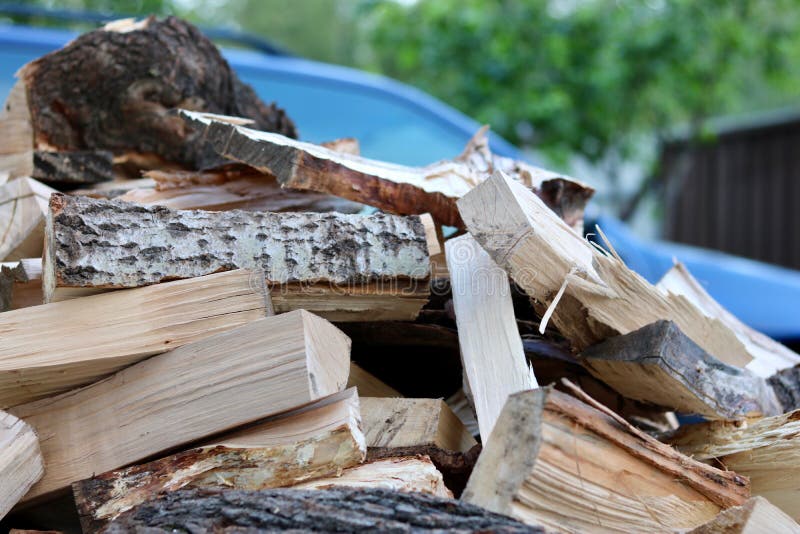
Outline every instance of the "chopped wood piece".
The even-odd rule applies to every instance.
[[[366,443],[360,428],[358,397],[354,389],[318,401],[302,410],[274,417],[267,421],[218,438],[201,446],[144,464],[104,474],[74,483],[72,487],[84,532],[95,531],[120,514],[164,492],[185,488],[220,487],[235,489],[264,489],[294,485],[310,479],[334,476],[362,462],[366,455]]]
[[[344,470],[340,476],[334,476],[316,479],[293,486],[299,489],[330,489],[338,487],[372,488],[428,494],[441,497],[452,498],[453,494],[445,485],[441,474],[427,456],[407,457],[390,458],[374,460],[365,464]]]
[[[479,428],[475,412],[474,407],[470,402],[462,388],[449,397],[445,401],[453,412],[459,419],[471,435],[475,436],[479,435]]]
[[[765,335],[751,328],[742,322],[711,297],[682,263],[676,263],[655,286],[667,294],[683,296],[689,300],[707,317],[718,319],[728,327],[737,337],[753,357],[752,361],[745,367],[757,375],[766,378],[780,370],[800,363],[800,355]]]
[[[244,326],[189,344],[125,369],[106,379],[76,391],[13,408],[11,412],[27,421],[39,434],[47,469],[44,478],[33,487],[26,500],[46,496],[66,488],[73,482],[138,461],[213,434],[297,407],[343,389],[349,369],[349,339],[328,322],[304,311],[255,320]]]
[[[0,312],[14,309],[18,309],[42,304],[43,300],[41,284],[41,258],[26,258],[16,262],[0,263]]]
[[[403,395],[393,388],[392,388],[376,377],[354,363],[351,363],[350,374],[348,380],[348,387],[356,387],[362,399],[365,397],[402,397]]]
[[[9,511],[29,490],[44,474],[44,465],[37,437],[32,428],[27,423],[8,413],[0,411],[0,519],[4,518]]]
[[[173,17],[160,20],[151,17],[134,25],[128,24],[123,28],[110,26],[83,34],[59,50],[44,56],[24,66],[19,73],[26,92],[30,137],[36,150],[71,151],[102,148],[119,154],[130,151],[155,154],[167,160],[201,168],[221,159],[198,140],[198,134],[167,113],[170,108],[181,106],[252,119],[254,129],[273,131],[292,137],[296,136],[295,126],[283,111],[274,105],[266,106],[250,87],[240,81],[214,45],[194,26]]]
[[[326,490],[304,490],[288,489],[253,491],[234,490],[230,491],[186,490],[171,493],[128,512],[110,524],[104,532],[108,534],[126,533],[138,531],[173,533],[177,530],[197,532],[252,531],[279,531],[286,530],[322,532],[331,531],[351,533],[371,532],[441,532],[446,530],[466,532],[543,533],[542,529],[529,527],[510,518],[450,499],[417,493],[397,492],[374,488],[364,489],[337,488]]]
[[[133,189],[115,198],[122,201],[133,202],[144,205],[159,205],[173,209],[199,209],[213,211],[225,211],[236,209],[251,211],[270,211],[274,212],[297,211],[356,213],[362,209],[363,205],[330,195],[311,192],[302,192],[281,188],[274,177],[248,168],[242,168],[204,171],[148,171],[144,176],[155,180],[156,188],[147,189],[144,183],[141,189]]]
[[[38,150],[34,152],[32,177],[53,186],[65,188],[74,188],[90,184],[112,181],[114,177],[112,165],[113,156],[111,152],[100,150],[79,150],[63,152],[58,152]]]
[[[782,407],[784,412],[800,409],[800,365],[786,369],[784,369],[776,373],[767,380],[769,384],[775,392]]]
[[[746,416],[777,415],[783,411],[773,390],[764,379],[747,370],[727,365],[707,353],[690,339],[672,321],[658,321],[628,334],[610,338],[585,350],[581,355],[582,364],[594,375],[625,396],[685,413],[696,413],[712,419],[733,419]]]
[[[446,241],[445,245],[463,367],[475,404],[482,442],[486,442],[509,394],[538,387],[536,379],[526,360],[520,336],[516,324],[507,273],[498,267],[470,234]]]
[[[52,197],[47,221],[43,282],[46,301],[51,301],[56,288],[75,287],[86,288],[133,287],[238,268],[260,269],[269,284],[304,284],[294,292],[309,299],[319,299],[314,290],[324,288],[328,293],[343,292],[373,297],[381,291],[392,296],[410,294],[415,304],[419,302],[419,291],[428,292],[429,248],[439,246],[427,240],[425,216],[402,217],[382,214],[360,215],[301,213],[277,213],[176,211],[160,207],[144,207],[129,203],[58,195]],[[273,295],[276,310],[282,309],[280,290]]]
[[[4,172],[7,178],[24,177],[30,177],[33,171],[33,149],[32,145],[33,133],[25,85],[21,81],[17,81],[12,87],[5,103],[0,110],[0,137],[3,141],[0,145],[0,171]]]
[[[719,513],[715,519],[691,531],[690,534],[764,534],[771,533],[800,534],[800,525],[763,497],[755,496],[742,505],[730,508]]]
[[[478,444],[446,404],[440,399],[374,398],[365,397],[360,400],[363,424],[368,446],[373,447],[399,448],[406,447],[433,446],[446,450],[466,452]]]
[[[92,382],[143,359],[260,319],[266,315],[265,296],[254,287],[251,272],[240,270],[148,287],[99,295],[69,301],[30,307],[0,314],[0,329],[3,333],[3,341],[0,345],[0,407],[8,407],[63,392]]]
[[[548,387],[511,395],[477,463],[461,500],[559,532],[620,531],[649,532],[693,528],[715,517],[719,509],[743,503],[749,496],[747,480],[733,473],[722,471],[693,460],[637,430],[608,410],[602,411],[566,394]]]
[[[700,460],[713,460],[723,467],[750,478],[752,495],[761,495],[796,520],[800,520],[800,410],[789,413],[760,419],[732,421],[716,421],[682,426],[667,440],[684,453]]]
[[[55,190],[30,178],[22,177],[8,182],[0,186],[0,261],[12,261],[37,256],[41,257],[44,234],[45,220],[48,209],[48,201],[51,195]]]
[[[626,267],[616,255],[600,252],[553,214],[537,196],[501,173],[496,173],[457,202],[469,231],[490,255],[530,297],[547,306],[554,306],[552,319],[556,327],[578,351],[614,335],[625,334],[661,319],[674,321],[686,335],[710,354],[727,364],[742,367],[752,360],[753,356],[730,329],[719,320],[707,317],[685,297],[664,295],[640,276]]]
[[[260,132],[219,120],[207,114],[181,110],[179,115],[195,129],[204,131],[203,139],[213,146],[221,156],[246,164],[263,172],[274,175],[284,187],[328,193],[379,208],[388,212],[408,215],[430,213],[439,224],[464,227],[454,202],[480,182],[495,168],[504,169],[542,197],[549,206],[578,230],[582,228],[583,210],[586,202],[593,192],[591,188],[559,175],[516,161],[491,155],[483,129],[469,144],[463,154],[454,160],[438,162],[425,167],[407,167],[335,152],[324,147],[296,141],[280,135]]]

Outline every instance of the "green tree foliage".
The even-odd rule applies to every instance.
[[[710,115],[756,106],[753,94],[773,106],[777,97],[797,96],[800,63],[797,26],[800,21],[800,4],[791,0],[616,0],[421,0],[415,3],[373,2],[368,10],[368,32],[373,54],[370,67],[418,86],[482,121],[516,143],[534,146],[555,157],[578,153],[593,162],[636,157],[639,135],[653,132],[659,134],[679,123],[699,124]]]

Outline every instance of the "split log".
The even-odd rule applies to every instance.
[[[563,176],[533,167],[525,163],[495,156],[489,150],[485,130],[481,130],[470,142],[462,155],[453,160],[438,162],[425,167],[407,167],[335,152],[320,146],[295,141],[281,135],[255,131],[206,114],[181,110],[180,115],[192,128],[204,132],[203,137],[220,155],[275,176],[284,187],[326,193],[376,207],[388,212],[406,215],[428,213],[440,224],[464,227],[455,202],[497,168],[506,171],[543,198],[547,205],[579,232],[582,228],[584,206],[593,193],[593,189]]]
[[[48,203],[50,196],[55,190],[30,178],[22,177],[8,182],[0,186],[0,261],[12,261],[37,256],[41,257],[44,234],[45,220],[48,209]]]
[[[655,286],[667,295],[680,295],[690,300],[702,313],[708,317],[717,319],[726,325],[737,337],[753,357],[752,361],[745,367],[759,376],[766,378],[780,370],[793,366],[800,363],[800,355],[765,335],[747,326],[711,297],[682,263],[676,263]]]
[[[466,235],[446,241],[445,246],[463,368],[474,402],[482,440],[485,444],[509,394],[538,387],[536,379],[526,360],[516,323],[507,272],[498,267],[472,236]]]
[[[501,173],[496,173],[457,202],[469,231],[497,263],[508,272],[518,285],[542,305],[550,305],[554,324],[578,351],[610,337],[626,334],[653,322],[664,319],[674,321],[686,335],[710,354],[726,364],[743,367],[755,357],[720,320],[707,317],[683,296],[666,296],[629,268],[614,253],[606,254],[575,233],[534,194]]]
[[[585,396],[584,401],[593,402],[593,406],[549,387],[511,395],[478,461],[461,500],[558,532],[618,531],[651,532],[671,531],[696,527],[714,518],[720,509],[741,504],[749,497],[747,480],[732,472],[722,471],[693,460],[635,429],[618,416]]]
[[[381,532],[408,531],[421,533],[449,531],[466,532],[543,533],[542,529],[530,527],[507,517],[489,512],[478,507],[439,497],[424,494],[388,491],[381,489],[359,489],[337,488],[328,490],[297,490],[229,491],[185,490],[168,494],[124,514],[103,531],[107,534],[127,533],[139,531],[172,533],[176,530],[215,532],[250,530],[255,531],[273,531],[286,530],[322,532],[327,531],[354,533],[367,531]]]
[[[42,304],[43,300],[41,284],[41,258],[26,258],[18,261],[0,264],[0,312],[14,309],[18,309]]]
[[[56,394],[90,383],[143,359],[260,319],[266,315],[265,295],[253,286],[251,273],[241,270],[126,291],[93,296],[75,300],[25,308],[0,314],[0,329],[3,333],[3,341],[0,345],[0,407],[12,406]]]
[[[800,520],[800,410],[782,415],[752,420],[726,421],[716,421],[682,426],[667,440],[684,453],[700,460],[712,461],[726,469],[733,470],[742,475],[749,477],[752,493],[764,497],[796,520]]]
[[[786,369],[784,369],[776,373],[767,380],[769,384],[775,392],[782,407],[784,412],[800,409],[800,365]]]
[[[672,321],[658,321],[628,334],[610,338],[585,350],[581,355],[582,364],[596,377],[627,397],[689,414],[696,413],[711,419],[732,419],[749,416],[776,415],[783,411],[773,390],[764,379],[747,370],[725,364],[707,353],[690,339]]]
[[[43,281],[45,300],[49,302],[56,298],[56,289],[134,287],[179,278],[188,278],[235,268],[260,269],[269,286],[279,285],[273,291],[273,304],[277,312],[300,308],[321,312],[333,320],[351,320],[366,316],[371,320],[385,320],[390,318],[413,319],[426,300],[429,292],[429,251],[438,252],[438,243],[425,228],[433,224],[427,216],[403,217],[379,214],[365,216],[336,214],[175,211],[160,207],[144,207],[128,203],[58,195],[52,197],[47,221]],[[326,301],[328,295],[338,295],[337,299]]]
[[[84,532],[96,531],[122,513],[165,492],[191,488],[265,489],[295,485],[311,479],[333,476],[362,462],[367,454],[365,440],[360,428],[358,395],[351,389],[318,401],[308,407],[281,415],[224,436],[198,447],[147,463],[104,474],[74,483],[72,487]]]
[[[762,533],[766,534],[776,532],[788,534],[800,534],[800,526],[794,520],[772,504],[766,498],[755,496],[742,505],[730,508],[721,512],[715,519],[691,531],[690,534],[755,534]]]
[[[403,395],[396,390],[385,383],[356,364],[351,362],[350,373],[348,380],[348,387],[356,387],[362,399],[365,397],[403,397]]]
[[[198,172],[186,171],[148,171],[144,177],[155,180],[156,188],[140,188],[129,190],[115,199],[145,205],[158,205],[173,209],[199,209],[211,211],[227,211],[235,209],[278,212],[297,211],[356,213],[363,209],[362,205],[329,195],[310,192],[302,192],[281,188],[274,177],[249,169],[233,169]]]
[[[27,421],[38,433],[47,469],[45,475],[26,496],[25,500],[50,496],[95,473],[113,470],[213,434],[300,406],[344,389],[349,368],[349,339],[328,322],[304,311],[278,316],[268,317],[154,357],[127,368],[106,379],[81,389],[13,408],[11,412]]]
[[[8,413],[0,411],[0,519],[4,518],[9,511],[29,490],[44,474],[44,465],[37,436],[32,428],[27,423]]]
[[[82,150],[59,152],[38,150],[34,152],[32,177],[51,186],[64,189],[80,187],[101,182],[107,182],[114,180],[113,165],[113,156],[111,152],[100,150]]]
[[[318,489],[325,490],[340,487],[348,487],[364,489],[371,488],[427,494],[451,499],[453,495],[445,484],[442,475],[427,456],[396,457],[374,460],[364,464],[344,470],[340,476],[333,476],[311,480],[292,486],[298,489]]]
[[[30,177],[33,172],[33,129],[30,118],[26,89],[23,83],[17,82],[12,87],[4,105],[0,110],[0,139],[4,139],[0,146],[0,171],[11,177]]]
[[[14,121],[25,124],[30,135],[26,144],[21,139],[21,154],[31,149],[56,151],[109,150],[117,154],[128,152],[151,153],[167,160],[199,168],[221,160],[215,153],[198,141],[198,134],[165,111],[180,106],[211,112],[250,118],[253,128],[296,137],[296,130],[292,122],[280,108],[262,103],[250,86],[241,82],[213,44],[194,26],[173,17],[160,20],[151,17],[139,22],[119,21],[80,36],[61,49],[25,65],[18,73],[26,98],[18,98]],[[24,164],[14,171],[24,170]]]

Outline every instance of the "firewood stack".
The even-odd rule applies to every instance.
[[[482,129],[458,157],[421,167],[406,167],[360,157],[355,139],[315,145],[299,141],[291,118],[240,82],[214,46],[193,27],[178,19],[115,22],[25,66],[0,117],[0,261],[0,514],[5,528],[95,532],[257,530],[584,532],[800,532],[800,368],[800,355],[745,326],[713,300],[683,266],[677,265],[654,287],[628,268],[609,242],[603,248],[583,238],[583,209],[593,190],[572,179],[492,154]],[[675,412],[702,416],[680,427]]]

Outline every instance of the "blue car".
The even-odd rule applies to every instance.
[[[277,101],[296,122],[302,139],[313,142],[319,142],[341,137],[358,138],[364,156],[409,165],[422,165],[458,155],[480,124],[423,92],[389,79],[360,71],[290,56],[256,51],[223,49],[223,53],[242,80],[252,85],[264,101]],[[649,242],[639,239],[621,221],[601,216],[598,223],[628,265],[654,283],[671,267],[674,258],[683,262],[714,298],[749,325],[775,338],[785,341],[800,341],[800,272],[777,267],[712,251],[663,242]],[[4,99],[14,81],[13,74],[25,63],[60,47],[77,35],[73,31],[0,25],[0,98]],[[489,140],[494,153],[513,158],[525,159],[518,149],[493,133]]]

